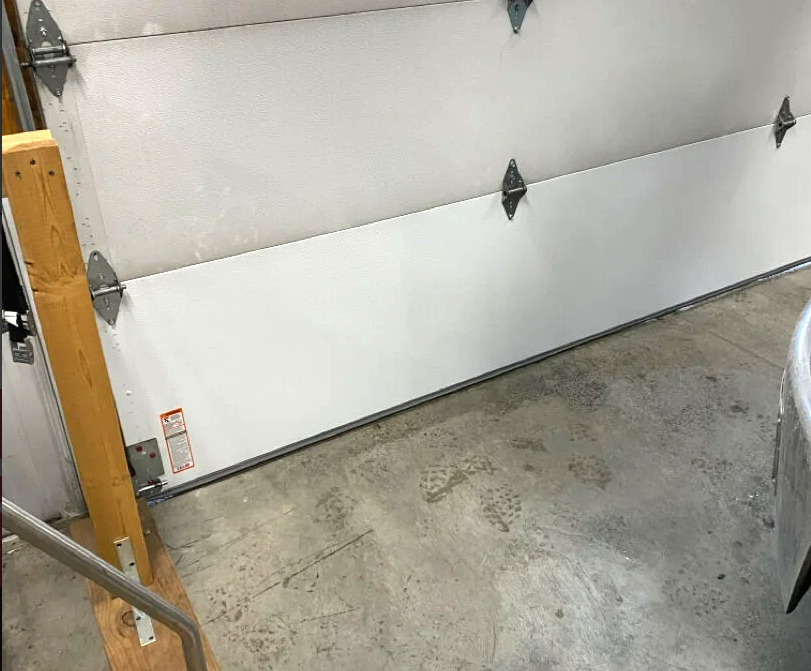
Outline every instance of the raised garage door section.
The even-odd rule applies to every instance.
[[[662,310],[811,256],[811,96],[811,4],[805,0],[721,0],[711,3],[676,3],[669,0],[536,0],[518,36],[513,34],[503,0],[404,3],[361,0],[260,3],[146,3],[52,0],[49,5],[77,59],[60,100],[41,90],[48,123],[61,146],[83,249],[105,254],[128,286],[116,326],[99,322],[127,443],[164,436],[162,416],[181,407],[195,465],[168,475],[172,487],[187,485]],[[506,219],[498,190],[511,157],[530,186],[512,222]],[[786,94],[799,122],[777,151],[770,126]]]

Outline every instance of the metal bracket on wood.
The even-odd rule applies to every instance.
[[[93,251],[90,255],[87,267],[87,278],[94,307],[100,316],[110,325],[115,325],[121,302],[126,285],[120,283],[115,272],[101,252]]]
[[[533,0],[508,0],[507,8],[514,34],[519,33],[527,11]]]
[[[511,159],[504,177],[502,185],[502,196],[501,201],[509,220],[512,220],[514,216],[519,202],[527,192],[527,187],[523,179],[518,170],[515,159]]]
[[[134,471],[133,484],[137,498],[146,494],[153,494],[162,490],[168,483],[163,477],[165,472],[161,454],[156,437],[126,446],[128,461]]]
[[[54,96],[61,97],[69,69],[77,59],[71,53],[59,27],[41,0],[32,0],[29,11],[26,28],[29,62],[21,63],[21,67],[31,67]]]
[[[790,100],[787,95],[783,101],[774,124],[774,132],[777,149],[781,146],[784,136],[789,129],[796,125],[796,119],[790,109]]]
[[[115,542],[115,546],[122,572],[129,578],[136,582],[140,581],[130,541],[128,537],[124,537]],[[135,627],[138,634],[141,647],[154,643],[156,639],[151,618],[140,610],[130,604],[132,609]]]
[[[156,593],[143,586],[138,580],[134,580],[69,538],[2,497],[2,517],[3,527],[25,540],[62,564],[76,571],[108,591],[111,595],[139,608],[178,634],[181,640],[187,671],[205,671],[208,667],[202,634],[194,618]]]

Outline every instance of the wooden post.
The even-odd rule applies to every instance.
[[[17,5],[16,0],[3,0],[11,29],[13,39],[17,53],[18,61],[23,62],[28,60],[28,54],[25,46],[26,40],[23,35],[23,30]],[[22,77],[24,82],[29,104],[32,114],[35,128],[40,129],[44,127],[39,102],[34,72],[32,68],[22,69]],[[15,133],[23,131],[21,123],[15,131],[11,126],[7,130],[5,118],[6,111],[4,107],[3,111],[4,117],[3,134]],[[20,101],[14,101],[14,114],[19,124],[19,116],[16,109],[16,104]]]
[[[3,62],[2,69],[2,134],[19,133],[21,129],[15,104],[11,94],[10,87],[7,76],[5,62]]]
[[[61,402],[83,492],[95,531],[97,552],[107,562],[119,566],[114,542],[126,536],[130,540],[142,584],[152,584],[152,571],[124,451],[121,431],[93,310],[58,146],[47,130],[2,137],[2,176],[17,230],[23,258],[29,277],[46,347]]]

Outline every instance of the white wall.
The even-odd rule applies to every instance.
[[[49,520],[79,513],[83,509],[73,462],[58,412],[58,407],[51,388],[41,347],[35,342],[35,361],[33,365],[17,364],[11,360],[8,334],[2,334],[2,440],[3,496],[14,502],[41,519]]]

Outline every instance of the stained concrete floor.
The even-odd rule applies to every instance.
[[[770,478],[778,388],[791,331],[804,303],[811,295],[811,269],[805,269],[601,340],[433,402],[155,506],[157,522],[224,671],[293,670],[614,670],[801,671],[811,668],[811,598],[789,617],[781,611],[775,568],[774,502]],[[3,670],[64,669],[98,671],[107,668],[81,580],[25,546],[3,557]]]

